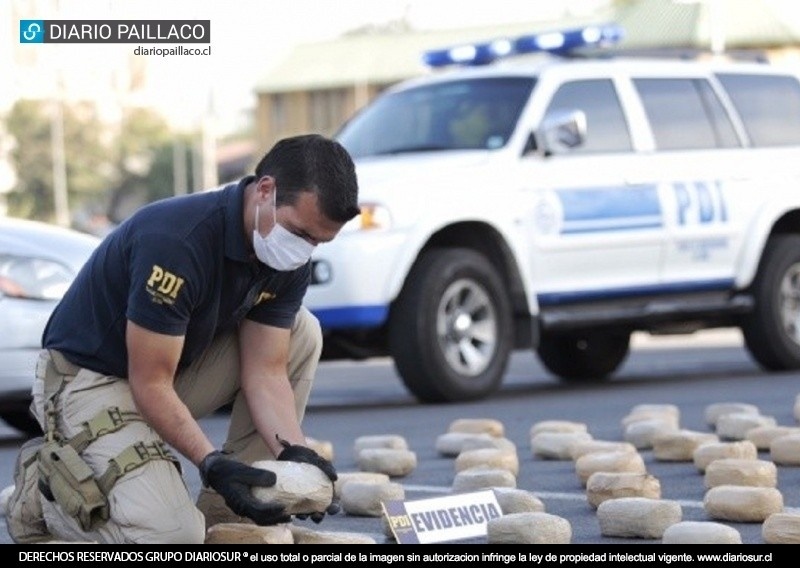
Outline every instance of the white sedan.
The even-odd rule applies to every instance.
[[[98,238],[84,233],[40,222],[4,217],[0,217],[0,417],[8,424],[26,435],[35,435],[40,432],[39,426],[30,414],[31,390],[37,356],[41,348],[42,332],[53,309],[99,242]]]

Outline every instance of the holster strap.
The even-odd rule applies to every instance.
[[[141,417],[137,412],[129,411],[122,411],[117,407],[111,407],[101,411],[91,419],[83,423],[83,430],[69,439],[67,443],[73,446],[78,452],[82,452],[91,442],[102,436],[116,431],[120,429],[127,423],[133,421],[142,421]]]
[[[179,461],[161,440],[150,443],[137,442],[129,446],[114,458],[109,461],[109,467],[97,480],[100,489],[107,495],[117,480],[127,473],[136,469],[151,461],[158,460],[165,460],[172,461],[180,472],[181,468]]]

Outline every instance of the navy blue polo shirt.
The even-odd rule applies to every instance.
[[[255,178],[251,176],[218,190],[164,199],[144,206],[107,236],[86,263],[51,316],[43,334],[43,347],[60,351],[74,364],[106,374],[127,378],[128,369],[125,333],[127,319],[157,333],[186,337],[178,368],[184,368],[198,358],[218,334],[236,329],[243,318],[282,328],[291,328],[310,281],[310,262],[295,271],[283,272],[275,271],[257,260],[252,250],[252,235],[245,235],[243,223],[244,188]]]

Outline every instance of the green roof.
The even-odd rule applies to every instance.
[[[554,23],[537,22],[473,28],[431,31],[387,30],[345,35],[334,40],[297,45],[285,60],[272,69],[256,86],[257,92],[282,92],[334,88],[369,83],[387,84],[426,73],[429,69],[422,63],[422,55],[426,50],[503,37],[511,37],[554,29]],[[570,25],[575,26],[606,21],[595,18],[579,21],[573,20]],[[555,24],[558,29],[564,28],[563,22]]]
[[[626,30],[626,37],[620,48],[642,49],[647,48],[677,48],[708,49],[712,48],[712,37],[717,34],[724,38],[725,47],[732,49],[757,49],[800,44],[800,4],[795,0],[707,0],[703,1],[669,0],[640,0],[632,3],[618,12],[616,20]]]

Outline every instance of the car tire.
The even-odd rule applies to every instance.
[[[769,238],[752,289],[754,300],[754,310],[746,316],[741,327],[745,343],[753,358],[765,369],[775,371],[792,370],[800,368],[800,235],[780,235]]]
[[[42,436],[42,431],[38,422],[30,413],[27,409],[23,410],[8,410],[0,413],[0,418],[10,426],[29,437]]]
[[[630,333],[626,331],[593,331],[589,332],[562,334],[546,334],[541,337],[537,351],[540,360],[546,368],[560,379],[572,382],[584,382],[592,380],[604,380],[610,377],[626,359],[630,346]]]
[[[389,347],[397,371],[406,387],[421,402],[431,403],[465,401],[484,398],[498,389],[502,381],[513,345],[513,336],[510,303],[497,270],[484,256],[470,249],[455,248],[451,249],[433,249],[421,255],[407,277],[404,287],[392,309],[389,326]]]

